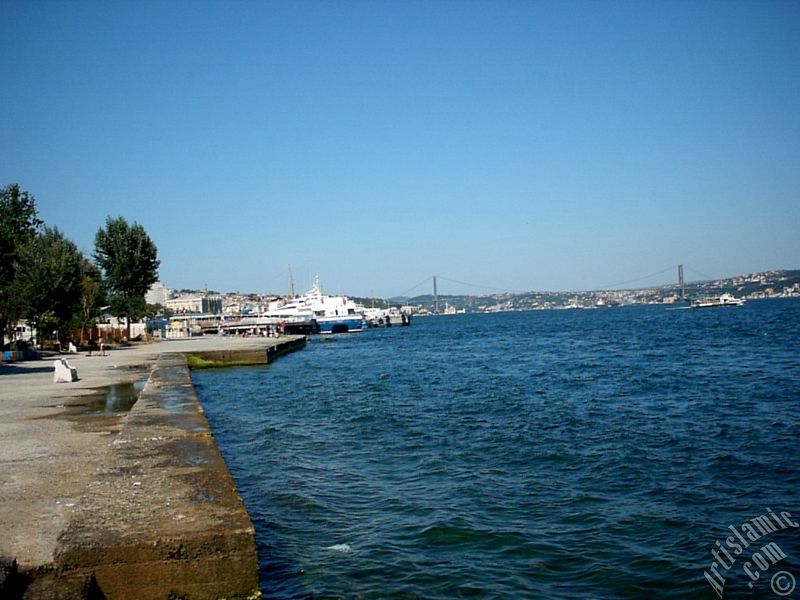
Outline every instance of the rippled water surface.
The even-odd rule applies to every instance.
[[[412,326],[313,339],[306,348],[266,366],[192,374],[216,436],[256,526],[264,596],[271,598],[719,598],[703,574],[715,559],[710,552],[738,526],[770,509],[800,515],[800,300],[749,302],[742,308],[672,311],[659,307],[631,307],[585,311],[550,311],[415,319]],[[769,578],[780,569],[800,578],[800,530],[787,527],[752,545],[725,571],[724,597],[773,597]],[[787,556],[754,579],[742,569],[755,548],[774,540]]]

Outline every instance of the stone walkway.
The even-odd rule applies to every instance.
[[[109,386],[146,381],[161,353],[172,353],[264,349],[277,343],[274,339],[201,337],[187,340],[175,340],[110,351],[107,356],[63,355],[78,372],[79,382],[54,384],[52,360],[0,365],[0,557],[15,558],[22,572],[34,573],[51,569],[59,538],[80,508],[81,498],[98,470],[111,460],[112,442],[121,431],[128,413],[101,412]]]

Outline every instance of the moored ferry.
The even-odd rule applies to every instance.
[[[274,317],[282,317],[288,321],[289,319],[313,321],[318,332],[323,334],[357,332],[362,331],[364,318],[359,306],[346,296],[329,296],[324,294],[318,278],[317,277],[311,290],[300,296],[296,297],[269,311],[267,316]]]

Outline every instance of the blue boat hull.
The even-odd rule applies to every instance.
[[[323,318],[317,320],[319,327],[320,333],[324,334],[341,333],[357,332],[362,330],[362,318],[354,318],[342,317],[329,319]]]

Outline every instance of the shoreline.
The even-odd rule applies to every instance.
[[[249,597],[258,591],[258,568],[252,524],[214,440],[191,382],[185,354],[213,356],[218,363],[243,361],[247,364],[266,364],[279,355],[304,346],[303,336],[286,336],[278,339],[204,337],[168,341],[113,350],[107,356],[63,355],[78,372],[78,382],[54,384],[52,360],[44,360],[0,365],[0,490],[0,525],[5,533],[0,540],[0,555],[9,574],[0,579],[0,590],[12,598],[47,598],[56,593],[79,599],[113,588],[113,597],[152,598],[184,593],[194,597]],[[129,412],[97,411],[97,402],[113,390],[146,380],[146,384]]]

